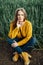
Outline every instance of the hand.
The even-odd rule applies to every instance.
[[[13,47],[17,47],[19,45],[17,44],[19,43],[15,42],[10,45]]]

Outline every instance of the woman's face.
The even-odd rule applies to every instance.
[[[24,20],[24,13],[22,11],[18,11],[18,16],[17,17],[19,22],[23,22]]]

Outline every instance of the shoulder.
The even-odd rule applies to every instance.
[[[13,19],[11,22],[10,20],[10,24],[14,24],[14,23]]]
[[[25,24],[28,26],[30,26],[31,25],[32,27],[32,23],[28,20],[25,20]]]
[[[13,19],[11,22],[10,20],[10,26],[16,25],[15,24],[14,20]]]

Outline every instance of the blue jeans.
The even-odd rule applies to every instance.
[[[33,48],[35,44],[36,40],[33,36],[27,43],[19,47],[24,51],[31,50],[31,48]],[[16,43],[17,42],[23,39],[23,38],[18,39],[20,38],[15,38],[13,39],[7,38],[8,44],[10,44],[11,45],[15,39]]]

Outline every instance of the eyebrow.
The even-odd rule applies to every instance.
[[[18,13],[21,14],[23,13]],[[24,16],[24,13],[23,14]]]

